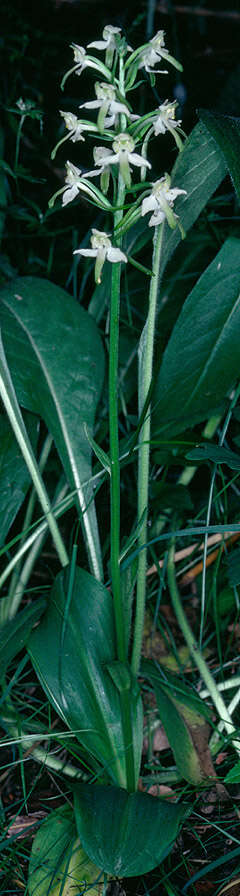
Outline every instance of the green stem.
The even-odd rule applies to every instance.
[[[117,648],[117,658],[126,665],[127,655],[126,630],[121,588],[120,563],[120,472],[119,449],[118,420],[118,373],[120,286],[121,268],[120,264],[113,264],[110,315],[109,366],[109,434],[111,467],[110,490],[111,512],[111,572]],[[128,792],[135,792],[135,768],[132,730],[131,703],[128,692],[123,691],[120,695],[120,701],[123,733],[126,755],[126,774]],[[119,174],[118,193],[118,203],[119,209],[114,216],[114,230],[122,217],[125,194],[125,185],[121,176]],[[117,246],[121,245],[121,238],[117,239]]]
[[[198,669],[221,720],[228,735],[232,736],[236,730],[233,722],[231,716],[205,660],[196,642],[195,638],[186,618],[181,602],[176,580],[174,556],[175,550],[175,541],[173,540],[169,551],[168,564],[168,583],[175,614],[185,640],[189,648],[189,650],[194,662]],[[240,754],[240,745],[238,740],[232,740],[232,744],[235,748],[238,754]]]
[[[151,408],[149,407],[139,435],[138,484],[138,521],[145,515],[144,522],[141,528],[138,541],[139,552],[138,559],[136,610],[132,657],[132,671],[134,675],[138,674],[140,662],[144,620],[146,589],[146,574],[147,552],[146,544],[147,540],[147,530],[148,522],[147,518],[148,504],[149,479],[150,438],[151,416]],[[140,374],[139,381],[140,404],[139,411],[140,415],[148,395],[152,380],[155,324],[158,292],[159,286],[159,276],[162,242],[162,224],[155,231],[154,240],[153,263],[152,267],[153,275],[151,279],[149,297],[149,312],[142,336],[139,357]]]
[[[113,264],[110,315],[109,367],[109,431],[111,470],[110,488],[111,494],[110,498],[111,502],[111,571],[115,618],[118,659],[122,662],[126,662],[127,657],[125,631],[124,616],[121,593],[120,563],[119,559],[120,553],[120,472],[119,449],[118,420],[118,368],[119,346],[119,321],[121,264]],[[125,195],[125,185],[120,174],[119,176],[118,197],[118,205],[123,206]],[[121,209],[114,214],[114,229],[120,221],[123,213]],[[119,239],[116,245],[121,245]]]

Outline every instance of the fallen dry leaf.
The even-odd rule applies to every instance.
[[[42,819],[46,817],[46,813],[40,810],[40,811],[30,814],[26,816],[18,815],[17,817],[13,816],[13,820],[10,824],[6,833],[7,838],[14,836],[19,836],[17,837],[22,838],[30,835],[30,829],[36,826]]]

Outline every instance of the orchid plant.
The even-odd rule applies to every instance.
[[[202,782],[203,774],[189,730],[189,706],[193,724],[201,724],[204,713],[200,699],[185,691],[179,705],[172,681],[141,659],[145,615],[149,516],[150,451],[152,434],[177,432],[189,425],[189,412],[197,422],[209,417],[205,437],[216,432],[220,405],[234,383],[234,352],[231,348],[228,376],[220,370],[219,386],[210,374],[203,332],[194,339],[204,357],[202,404],[198,392],[199,364],[193,362],[192,337],[196,320],[194,289],[186,302],[155,382],[154,357],[159,297],[163,273],[169,259],[226,173],[223,160],[206,129],[198,126],[185,144],[176,101],[163,100],[156,109],[140,115],[131,105],[132,92],[147,81],[153,86],[157,75],[167,76],[169,64],[181,72],[181,65],[167,50],[163,30],[134,51],[117,27],[107,25],[100,40],[91,42],[86,49],[73,43],[74,64],[63,78],[62,89],[71,76],[83,76],[87,68],[97,77],[92,99],[79,105],[80,115],[93,112],[94,121],[61,109],[66,131],[53,150],[52,159],[65,141],[75,145],[95,141],[89,171],[67,160],[65,182],[50,201],[50,210],[60,196],[63,208],[84,199],[97,210],[97,226],[93,227],[89,245],[84,241],[73,253],[80,273],[84,262],[94,281],[94,294],[110,282],[108,314],[108,424],[104,450],[94,426],[96,409],[102,394],[105,362],[101,337],[90,306],[88,312],[62,290],[36,278],[23,278],[2,289],[0,312],[3,340],[0,345],[1,396],[35,491],[29,500],[24,524],[27,535],[1,575],[1,585],[12,575],[9,593],[1,601],[1,621],[8,640],[14,635],[17,645],[10,658],[27,642],[28,654],[47,697],[76,744],[77,764],[64,764],[37,744],[32,755],[66,775],[74,793],[74,804],[53,812],[40,828],[33,845],[29,875],[29,895],[93,893],[105,892],[110,878],[136,876],[154,869],[167,856],[190,809],[177,796],[173,803],[139,791],[143,736],[142,678],[146,678],[154,691],[181,776],[195,785]],[[120,441],[119,392],[119,345],[122,286],[132,266],[144,275],[149,288],[147,314],[138,345],[138,423],[131,436]],[[54,581],[48,606],[29,607],[16,616],[26,584],[49,528],[62,569]],[[177,617],[189,649],[229,735],[233,721],[190,631],[179,601],[174,569],[174,543],[170,547],[167,579]],[[137,464],[135,525],[123,543],[121,539],[121,488],[123,467],[134,460]],[[221,249],[215,267],[204,274],[206,281],[195,287],[203,315],[207,290],[232,267],[239,281],[238,248],[232,239]],[[78,537],[68,553],[57,519],[75,503],[89,565],[88,571],[77,564]],[[103,554],[95,504],[96,489],[109,482],[110,528],[108,564]],[[172,138],[178,153],[172,174],[160,171],[154,180],[151,150],[153,139],[160,145],[166,134]],[[38,464],[19,404],[45,421],[50,433]],[[54,439],[65,475],[51,503],[41,476]],[[36,493],[44,515],[35,531],[31,521]],[[142,264],[141,246],[153,242],[151,268]],[[18,732],[7,703],[6,724],[13,737]],[[220,351],[222,342],[214,338],[223,321],[215,319],[210,330]],[[23,347],[28,363],[17,368],[19,345]],[[187,465],[180,484],[190,481],[195,467]],[[227,296],[231,312],[236,282]],[[155,537],[161,539],[164,521],[160,519]],[[182,400],[180,366],[183,370],[184,396]],[[29,748],[27,730],[22,743]],[[97,464],[92,473],[92,456]]]

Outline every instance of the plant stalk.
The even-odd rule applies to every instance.
[[[138,521],[144,516],[144,521],[139,534],[138,543],[139,548],[137,582],[136,607],[133,647],[131,665],[133,674],[137,676],[139,670],[144,622],[146,590],[147,539],[148,515],[149,473],[150,443],[151,413],[150,405],[139,435],[138,470]],[[153,275],[151,279],[149,297],[149,310],[141,341],[139,357],[140,376],[139,389],[140,404],[139,409],[140,414],[148,395],[152,380],[153,364],[154,339],[160,267],[163,229],[161,225],[155,228],[153,258]]]
[[[111,571],[116,633],[118,659],[125,664],[127,658],[125,624],[121,592],[120,563],[120,471],[118,425],[118,369],[119,347],[119,319],[121,264],[115,263],[112,267],[112,273],[110,321],[109,358],[109,433],[111,466],[110,489],[111,515]],[[121,176],[119,174],[118,195],[118,205],[123,207],[125,196],[125,185]],[[114,230],[122,217],[123,212],[121,208],[114,214]],[[117,241],[117,246],[121,245],[120,237]]]

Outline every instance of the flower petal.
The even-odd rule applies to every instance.
[[[88,48],[95,48],[101,50],[101,49],[105,50],[106,49],[108,45],[108,41],[106,40],[101,40],[99,41],[94,41],[88,44],[87,45]]]
[[[64,206],[70,202],[77,196],[78,192],[79,192],[78,187],[75,183],[72,187],[66,189],[64,193],[63,194],[62,202],[63,206]]]
[[[158,208],[158,204],[156,198],[152,195],[154,194],[150,194],[149,196],[143,199],[141,210],[141,215],[143,216],[149,212]]]
[[[134,153],[129,153],[128,158],[129,162],[138,167],[142,167],[142,166],[150,168],[152,167],[150,162],[142,156],[140,154]]]
[[[149,226],[157,226],[165,220],[165,215],[163,211],[159,210],[152,215],[149,221]]]
[[[101,106],[101,102],[98,100],[93,100],[79,105],[79,108],[83,108],[92,109],[98,108]]]
[[[113,247],[112,247],[107,250],[107,258],[110,262],[115,263],[122,261],[123,262],[127,262],[127,257],[120,249]]]
[[[98,251],[98,249],[80,249],[78,250],[74,250],[73,254],[76,255],[74,254],[78,255],[79,254],[88,257],[97,257]]]
[[[102,169],[109,165],[110,164],[115,164],[119,162],[119,154],[110,154],[110,155],[106,157],[101,159],[101,162],[95,163],[97,165],[101,165],[101,167]]]

